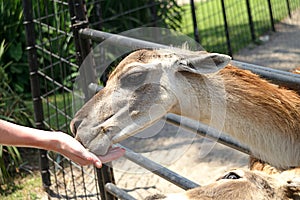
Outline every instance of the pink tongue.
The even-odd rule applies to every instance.
[[[119,148],[121,147],[113,147],[115,148],[110,148],[107,154],[103,156],[99,156],[100,159],[102,163],[106,163],[112,161],[121,157],[125,154],[125,149]]]

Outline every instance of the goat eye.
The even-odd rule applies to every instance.
[[[221,179],[240,179],[241,177],[235,173],[233,172],[231,172],[227,174]]]
[[[147,74],[146,72],[135,72],[133,73],[132,73],[122,78],[121,79],[121,85],[124,87],[137,86],[141,84],[146,80]]]
[[[195,67],[193,63],[187,60],[181,60],[177,62],[181,65],[189,66],[187,67],[194,69],[195,69]]]

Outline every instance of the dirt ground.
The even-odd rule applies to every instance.
[[[235,55],[233,56],[235,60],[238,60],[246,62],[260,65],[277,69],[285,70],[289,70],[300,66],[300,13],[299,9],[293,13],[292,18],[286,18],[281,22],[276,25],[276,32],[270,32],[260,38],[269,39],[261,45],[255,45],[251,44],[248,48],[243,49]]]
[[[153,140],[139,144],[135,142],[129,146],[135,149],[144,155],[166,166],[170,169],[195,182],[201,185],[208,184],[227,170],[234,168],[247,168],[248,160],[248,156],[235,150],[229,148],[215,142],[204,140],[198,136],[194,138],[189,133],[182,130],[178,131],[176,128],[166,125],[164,133],[171,136],[158,136],[156,141]],[[270,32],[260,38],[264,41],[259,45],[251,44],[233,56],[235,60],[237,60],[288,71],[289,70],[300,66],[300,10],[293,13],[292,18],[287,18],[276,25],[276,32]],[[184,191],[176,186],[175,186],[153,174],[141,169],[129,161],[122,160],[114,163],[115,169],[115,176],[117,185],[127,191],[137,199],[141,199],[148,195],[156,193],[170,193]],[[146,150],[152,149],[150,153]],[[174,139],[174,132],[176,136]],[[166,148],[159,148],[162,146]]]
[[[140,141],[144,148],[141,149],[137,148],[135,143],[129,145],[130,147],[135,149],[143,155],[163,165],[185,177],[201,185],[207,184],[215,179],[227,170],[234,168],[247,167],[248,156],[244,154],[219,144],[214,141],[210,141],[183,130],[179,130],[171,125],[166,125],[161,132],[163,136],[157,137],[151,142]],[[114,171],[117,185],[127,191],[133,196],[138,199],[142,199],[148,195],[158,193],[172,193],[184,191],[178,187],[151,173],[146,171],[129,161],[122,159],[123,160],[114,164],[115,168]]]

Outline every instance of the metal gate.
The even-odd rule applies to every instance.
[[[30,70],[30,77],[34,108],[36,127],[42,129],[60,130],[70,134],[68,126],[73,116],[72,103],[73,92],[72,85],[80,65],[91,50],[94,41],[102,41],[114,35],[105,31],[107,23],[117,24],[114,20],[119,19],[139,11],[148,12],[150,20],[145,26],[161,26],[164,18],[158,18],[158,7],[168,6],[165,9],[172,9],[163,1],[149,1],[145,4],[132,8],[107,19],[103,19],[104,13],[103,0],[87,2],[80,0],[71,0],[67,1],[55,0],[49,1],[45,0],[39,1],[23,0],[24,14],[24,23],[26,30],[27,46]],[[112,168],[105,165],[100,170],[89,167],[80,167],[66,158],[56,153],[40,150],[40,163],[43,185],[47,191],[50,198],[77,199],[117,199],[135,199],[116,186]],[[127,148],[126,158],[132,161],[184,189],[189,189],[199,185]],[[300,81],[299,76],[285,72],[265,68],[258,66],[234,61],[235,65],[241,68],[247,69],[287,87],[300,91]],[[183,122],[176,116],[167,116],[166,120],[170,123],[182,127],[202,136],[215,139],[221,143],[245,153],[249,152],[246,147],[240,145],[225,135],[216,134],[213,129],[201,124],[195,127],[193,123]],[[206,18],[198,19],[196,13],[205,8],[200,4],[195,5],[192,0],[188,8],[191,10],[180,10],[180,6],[174,8],[173,13],[174,17],[180,12],[190,12],[193,24],[193,34],[197,40],[205,42],[204,38],[208,32],[201,31]],[[226,40],[220,43],[222,47],[226,47],[225,53],[231,54],[234,46],[231,40],[232,30],[226,9],[231,9],[234,4],[226,5],[225,1],[218,1],[221,10],[220,15],[224,28],[221,32],[225,35]],[[255,28],[255,16],[251,10],[251,1],[245,1],[247,6],[242,9],[248,9],[249,29],[252,40],[256,40],[260,29]],[[271,23],[270,27],[274,27],[274,14],[276,10],[272,6],[271,1],[267,1]],[[285,4],[289,13],[299,5],[299,1],[290,1],[286,0]],[[181,30],[192,28],[190,27],[181,27]],[[132,40],[134,42],[144,43],[142,41]],[[163,26],[169,26],[164,21]],[[120,31],[117,26],[115,31]],[[142,24],[134,24],[139,27]],[[131,37],[125,40],[131,41]],[[212,45],[212,49],[217,48]]]

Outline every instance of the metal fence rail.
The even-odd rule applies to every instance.
[[[107,191],[111,194],[120,199],[125,200],[135,200],[135,198],[130,195],[123,190],[117,187],[115,184],[111,183],[107,183],[105,186],[106,191]]]
[[[178,186],[179,187],[185,189],[185,190],[193,188],[199,186],[198,184],[193,182],[174,172],[158,164],[139,154],[134,152],[131,150],[123,146],[119,145],[117,146],[119,146],[125,149],[126,149],[125,157],[135,163],[141,166],[155,174]]]
[[[248,70],[270,80],[274,81],[276,83],[294,90],[300,91],[300,75],[280,70],[265,67],[247,63],[245,63],[233,60],[232,64],[242,69]],[[168,46],[147,41],[144,41],[137,39],[109,33],[88,28],[86,28],[79,31],[80,36],[85,39],[89,38],[95,41],[99,42],[109,38],[114,37],[114,39],[110,40],[111,44],[116,44],[118,45],[131,47],[132,46],[143,48],[165,48]]]

